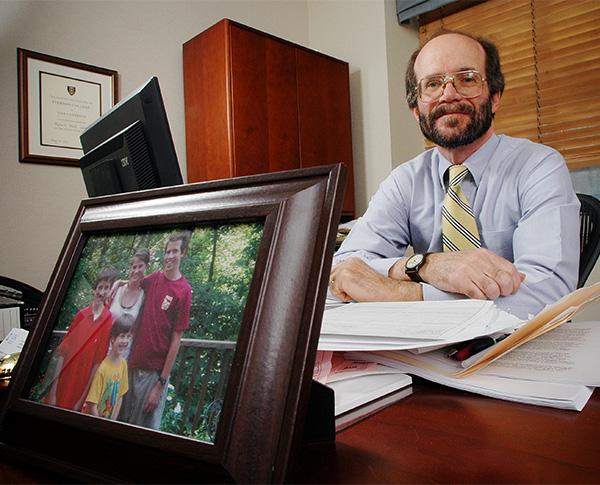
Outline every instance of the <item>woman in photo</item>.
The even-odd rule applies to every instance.
[[[146,248],[142,248],[137,250],[131,259],[129,269],[129,280],[120,286],[118,281],[115,286],[118,286],[115,293],[110,306],[110,310],[114,321],[122,314],[130,314],[135,321],[138,316],[144,300],[144,291],[140,286],[141,281],[144,279],[150,259],[150,251]],[[122,356],[127,361],[130,348],[129,347]]]

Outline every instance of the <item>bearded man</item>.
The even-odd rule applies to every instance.
[[[407,102],[425,135],[436,147],[397,167],[383,183],[335,256],[330,279],[330,293],[343,301],[408,301],[470,298],[494,300],[497,307],[525,319],[574,290],[577,283],[579,260],[579,202],[574,192],[564,158],[554,149],[527,140],[494,134],[494,119],[505,86],[497,47],[489,41],[460,32],[443,30],[432,35],[411,57],[406,74]],[[413,257],[404,256],[409,245],[415,251]]]

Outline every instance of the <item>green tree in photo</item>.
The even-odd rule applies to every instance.
[[[93,235],[88,238],[76,266],[54,328],[54,332],[40,368],[38,382],[30,392],[30,399],[43,402],[49,383],[44,382],[44,375],[51,375],[56,358],[55,351],[77,312],[89,304],[96,274],[104,266],[111,265],[117,268],[120,279],[127,279],[131,256],[140,248],[148,248],[152,257],[146,274],[162,269],[165,239],[169,234],[182,229],[192,230],[192,235],[187,253],[181,264],[181,271],[192,288],[192,302],[190,310],[190,325],[183,337],[184,341],[172,371],[168,402],[163,416],[161,430],[204,440],[210,440],[211,436],[206,429],[206,413],[211,403],[217,403],[223,397],[251,283],[263,232],[263,222],[231,223],[148,231]],[[205,341],[215,341],[230,348],[205,348]]]

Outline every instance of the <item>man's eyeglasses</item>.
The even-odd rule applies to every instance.
[[[435,102],[440,99],[448,82],[451,81],[455,89],[463,98],[472,98],[481,95],[483,91],[483,84],[486,80],[478,71],[472,70],[467,71],[463,71],[437,76],[427,76],[421,79],[416,87],[419,99],[424,102]]]

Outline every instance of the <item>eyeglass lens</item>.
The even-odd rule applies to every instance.
[[[447,82],[451,81],[456,91],[462,96],[467,98],[479,96],[483,91],[483,84],[484,80],[479,72],[473,71],[465,71],[467,72],[452,73],[446,76],[430,76],[422,79],[419,83],[419,96],[422,101],[429,102],[437,101],[442,95]]]

